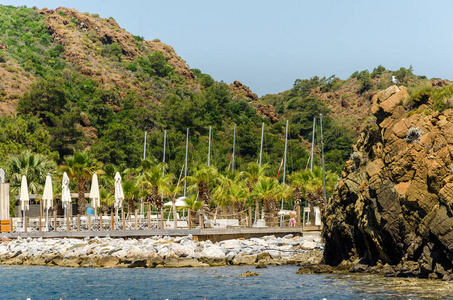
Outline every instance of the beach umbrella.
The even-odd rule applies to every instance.
[[[114,206],[116,209],[116,213],[118,217],[118,210],[121,206],[122,208],[122,203],[124,199],[124,195],[123,190],[121,183],[121,175],[118,173],[120,172],[116,172],[114,179],[115,179],[115,199]]]
[[[94,210],[95,218],[97,214],[97,208],[100,207],[100,198],[99,185],[98,181],[97,174],[98,173],[94,172],[92,177],[92,181],[90,193],[90,197],[92,200],[92,206]]]
[[[23,212],[23,220],[24,232],[25,230],[25,210],[29,210],[29,200],[28,187],[27,180],[25,175],[22,176],[22,177],[20,193],[20,197],[19,199],[21,203],[21,209]]]
[[[69,206],[71,202],[71,198],[69,186],[69,178],[66,172],[63,173],[62,186],[62,194],[61,198],[63,209],[64,207],[65,217],[67,214],[67,209]]]
[[[174,205],[177,207],[182,207],[187,206],[187,202],[186,204],[185,199],[187,199],[187,197],[180,197],[176,199]],[[173,202],[171,201],[164,203],[164,206],[173,206]]]
[[[51,177],[49,172],[46,177],[45,185],[42,199],[43,201],[43,205],[46,210],[46,225],[48,231],[48,212],[51,207],[52,209],[53,201],[53,195],[52,182]]]
[[[182,207],[187,206],[187,204],[184,200],[188,198],[183,196],[176,199],[175,198],[175,202],[171,201],[164,203],[164,206],[171,206],[173,209],[174,227],[176,230],[177,226],[177,220],[176,207]],[[170,214],[169,215],[170,217]]]

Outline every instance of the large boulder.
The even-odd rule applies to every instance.
[[[346,163],[342,178],[328,202],[322,216],[324,224],[323,235],[325,239],[324,262],[334,265],[350,263],[404,265],[405,269],[404,274],[412,273],[422,277],[441,277],[444,273],[438,270],[452,270],[453,248],[453,109],[440,112],[408,114],[401,104],[407,95],[405,88],[399,88],[395,86],[375,95],[372,110],[376,117],[376,124],[363,132],[354,148],[355,154],[360,160]]]

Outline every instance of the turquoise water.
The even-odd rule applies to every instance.
[[[301,275],[295,274],[299,267],[293,266],[269,267],[265,269],[256,269],[250,266],[239,267],[165,269],[108,269],[13,266],[0,266],[0,299],[97,299],[237,299],[375,299],[453,299],[453,284],[440,281],[413,279],[386,278],[373,275]],[[246,271],[258,272],[261,276],[240,278],[236,277]],[[225,275],[228,277],[212,277],[216,275]]]

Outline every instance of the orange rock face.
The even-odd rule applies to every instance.
[[[363,164],[358,168],[345,168],[342,179],[327,204],[323,216],[325,225],[323,234],[326,241],[324,256],[326,262],[334,265],[360,259],[368,264],[385,263],[402,266],[410,261],[417,266],[411,274],[415,276],[435,278],[443,276],[453,269],[453,195],[453,109],[430,114],[416,113],[409,116],[401,104],[408,95],[406,90],[394,86],[375,95],[373,99],[373,111],[377,119],[377,126],[362,134],[354,148],[363,158]],[[435,271],[436,265],[444,271]]]

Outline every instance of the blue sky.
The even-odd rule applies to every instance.
[[[97,13],[102,17],[112,17],[131,34],[143,36],[147,40],[158,39],[172,46],[191,68],[197,68],[219,81],[230,83],[237,79],[249,87],[260,96],[271,93],[277,93],[291,88],[295,80],[319,76],[329,76],[333,74],[344,79],[357,70],[372,69],[380,64],[388,69],[395,70],[412,65],[416,74],[453,80],[453,41],[451,33],[453,29],[453,1],[413,1],[384,0],[374,1],[352,0],[335,1],[247,0],[212,1],[202,0],[161,0],[157,1],[79,0],[75,1],[61,0],[20,0],[8,1],[0,0],[0,4],[44,8],[71,7],[83,12]]]

